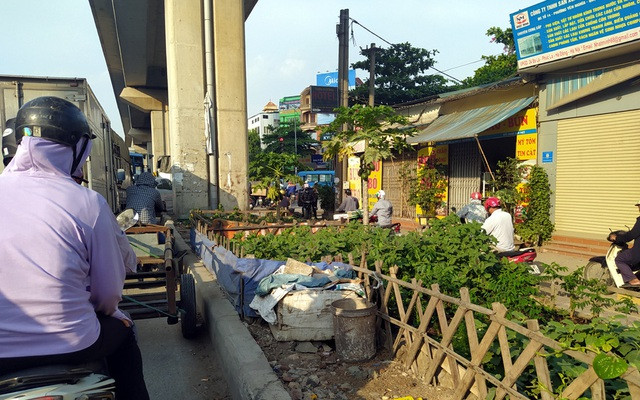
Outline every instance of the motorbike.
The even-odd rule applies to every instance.
[[[615,285],[618,289],[625,283],[615,263],[615,259],[619,252],[628,248],[627,244],[623,242],[619,242],[613,241],[611,244],[605,256],[594,257],[590,259],[584,270],[584,277],[587,279],[596,279],[603,282],[608,286]],[[634,272],[640,271],[640,265],[637,264],[631,267]],[[620,230],[611,232],[619,235],[619,234],[627,232],[622,230]]]
[[[75,400],[79,399],[94,400],[115,400],[115,381],[102,372],[103,368],[102,362],[77,365],[52,365],[35,367],[0,376],[0,400]]]
[[[389,229],[395,234],[399,234],[400,232],[401,224],[399,223],[393,223],[393,224],[383,227]],[[370,216],[369,221],[370,224],[377,224],[378,220],[377,214],[372,216]]]
[[[537,275],[542,273],[541,267],[535,261],[537,254],[535,248],[531,247],[522,247],[516,250],[505,252],[498,252],[497,255],[502,258],[503,257],[507,259],[511,262],[518,263],[526,263],[530,268],[530,273]],[[461,223],[466,223],[466,218],[460,217]],[[455,213],[457,211],[454,206],[451,211]]]
[[[506,252],[501,252],[497,253],[498,256],[507,258],[510,261],[516,263],[526,263],[530,268],[530,273],[537,275],[542,273],[540,266],[534,261],[537,256],[536,248],[529,247],[521,248],[517,250]]]
[[[345,219],[351,221],[358,221],[363,222],[363,215],[362,210],[357,210],[355,211],[351,211],[344,213],[334,214],[332,219],[336,220]],[[384,228],[390,229],[394,234],[400,234],[401,228],[401,223],[394,223]],[[378,220],[377,215],[373,215],[369,217],[369,225],[377,225]]]
[[[79,400],[115,400],[115,381],[106,374],[106,366],[103,360],[78,364],[54,364],[35,367],[12,372],[4,375],[0,375],[0,400]],[[119,226],[124,232],[139,222],[139,215],[131,209],[127,209],[115,218]]]

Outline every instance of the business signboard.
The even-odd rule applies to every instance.
[[[311,102],[310,106],[313,113],[333,113],[334,109],[338,107],[338,91],[336,87],[310,86],[310,92]]]
[[[298,96],[292,96],[284,97],[279,100],[279,109],[280,111],[287,110],[296,110],[300,108],[300,95],[296,95]]]
[[[640,40],[640,6],[636,0],[549,0],[511,14],[511,21],[519,69],[524,69],[550,62],[569,58],[621,44]]]
[[[338,72],[330,72],[328,73],[320,73],[316,75],[317,82],[317,86],[338,87]],[[356,75],[355,70],[349,70],[348,75],[348,87],[355,87],[355,83]]]

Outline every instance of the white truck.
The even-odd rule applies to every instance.
[[[103,195],[112,208],[113,212],[118,212],[123,209],[126,198],[125,189],[132,183],[131,174],[131,165],[128,147],[128,143],[111,129],[110,121],[84,78],[61,78],[39,77],[13,76],[0,75],[0,132],[4,131],[7,120],[16,116],[18,110],[24,103],[41,96],[55,96],[68,100],[80,108],[86,116],[93,134],[96,135],[90,157],[84,168],[84,175],[90,189],[94,190]],[[0,162],[0,173],[4,167]]]

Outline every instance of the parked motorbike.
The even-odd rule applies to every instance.
[[[394,223],[388,226],[385,226],[385,228],[391,229],[393,233],[398,234],[400,233],[401,224],[399,223]],[[378,220],[378,219],[377,215],[371,215],[369,219],[370,224],[377,224]]]
[[[603,282],[608,286],[614,285],[619,288],[625,283],[615,263],[615,259],[619,252],[628,248],[627,244],[623,242],[612,242],[605,256],[592,257],[584,270],[584,277],[587,279],[596,279]],[[637,272],[640,268],[640,264],[632,266],[632,271]],[[620,234],[627,231],[618,230],[612,233]]]
[[[345,213],[334,214],[332,219],[336,220],[345,219],[351,221],[358,221],[363,222],[363,215],[362,210],[355,210],[357,211],[352,211]],[[400,234],[401,228],[401,223],[394,223],[389,226],[385,227],[391,230],[395,234]],[[369,225],[376,225],[378,220],[377,215],[373,215],[369,217]]]
[[[75,400],[79,399],[94,400],[115,400],[115,381],[102,372],[103,368],[102,363],[89,363],[80,365],[55,365],[35,367],[0,376],[0,400]]]
[[[537,254],[535,248],[529,247],[525,248],[521,248],[517,250],[506,252],[501,252],[496,255],[507,258],[510,261],[516,263],[525,263],[531,268],[530,272],[535,275],[539,275],[542,271],[539,265],[535,261]]]
[[[67,364],[55,364],[35,367],[21,370],[0,376],[0,400],[79,400],[115,400],[115,381],[106,374],[106,364],[102,361],[97,361],[71,365]],[[130,208],[117,215],[116,220],[120,228],[125,231],[136,224],[140,216]]]

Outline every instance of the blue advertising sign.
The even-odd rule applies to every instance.
[[[327,73],[317,74],[317,86],[323,86],[338,87],[338,72]],[[348,82],[349,87],[355,87],[355,79],[356,77],[355,70],[349,70],[348,75]]]
[[[312,154],[311,157],[311,162],[314,163],[319,163],[323,162],[323,155],[321,154]]]
[[[516,12],[510,15],[519,69],[527,68],[546,63],[571,57],[640,39],[640,7],[636,0],[549,0]]]
[[[553,151],[549,151],[545,152],[542,152],[542,163],[552,163],[553,161]]]

